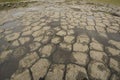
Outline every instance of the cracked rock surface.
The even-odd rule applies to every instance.
[[[115,9],[111,7],[107,6],[102,6],[94,4],[78,2],[64,2],[64,0],[47,0],[45,1],[38,1],[38,3],[25,7],[14,8],[14,9],[0,11],[0,80],[120,80],[120,16],[113,14],[109,13],[114,10],[120,11],[120,7],[115,7]]]

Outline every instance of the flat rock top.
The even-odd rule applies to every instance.
[[[0,80],[120,80],[120,18],[120,14],[115,12],[119,12],[119,7],[113,8],[109,6],[103,6],[89,3],[67,2],[60,0],[60,3],[55,0],[54,3],[46,1],[35,3],[27,7],[23,7],[0,11]]]

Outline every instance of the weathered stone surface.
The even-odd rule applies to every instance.
[[[65,36],[64,39],[65,42],[68,43],[73,43],[75,38],[74,36]]]
[[[41,1],[37,0],[39,2],[32,4],[27,4],[28,6],[27,8],[23,7],[0,11],[0,65],[0,80],[8,80],[12,74],[21,75],[25,70],[29,69],[30,70],[21,77],[16,78],[13,80],[27,80],[23,78],[30,73],[31,80],[39,80],[43,79],[52,80],[90,80],[108,80],[110,79],[115,80],[119,77],[120,73],[119,65],[120,65],[120,37],[120,18],[116,11],[119,13],[119,8],[111,6],[104,6],[100,6],[97,4],[93,4],[85,2],[80,0],[75,1],[64,1],[61,3],[55,3],[62,1],[50,0],[45,0]],[[12,49],[12,52],[8,53],[6,52]],[[88,73],[89,77],[86,77]],[[16,69],[18,69],[16,74]],[[109,13],[111,14],[106,14]]]
[[[29,37],[22,37],[20,38],[19,39],[20,43],[23,45],[31,40],[30,39]]]
[[[120,42],[118,42],[114,40],[109,40],[109,43],[113,45],[119,49],[120,49]]]
[[[44,44],[47,44],[49,41],[50,43],[51,37],[49,36],[44,36],[44,37],[41,42]]]
[[[1,53],[0,54],[0,63],[2,63],[9,58],[9,56],[12,52],[12,50],[7,50],[9,51],[4,51]]]
[[[20,45],[18,41],[19,40],[16,40],[11,44],[16,47]]]
[[[4,29],[0,29],[0,33],[4,32]]]
[[[62,30],[57,33],[56,34],[60,36],[65,36],[67,34],[66,31]]]
[[[114,74],[113,74],[110,80],[120,80],[120,77]]]
[[[110,70],[107,68],[109,67],[107,67],[102,63],[94,61],[92,62],[88,65],[88,72],[90,76],[91,79],[102,80],[107,80],[109,78],[110,74]]]
[[[11,34],[10,34],[5,37],[7,40],[8,41],[12,41],[17,39],[20,35],[20,33],[13,33]]]
[[[77,36],[77,42],[79,43],[88,44],[90,41],[89,37],[86,35],[79,35],[81,36]]]
[[[31,76],[30,75],[29,70],[25,70],[24,72],[15,74],[12,75],[11,80],[31,80]]]
[[[40,55],[43,57],[49,57],[55,49],[54,50],[55,47],[51,44],[47,44],[49,45],[46,45],[41,48],[40,48],[39,52],[40,50]]]
[[[29,45],[30,49],[30,51],[34,51],[38,49],[41,45],[39,42],[34,42]]]
[[[94,60],[99,61],[105,63],[107,63],[108,59],[108,55],[107,57],[106,53],[97,51],[90,51],[90,57]]]
[[[110,60],[109,64],[111,68],[118,72],[120,72],[120,61],[118,61],[112,58],[110,58]]]
[[[77,66],[77,65],[70,64],[67,66],[66,79],[67,80],[84,80],[88,79],[87,73],[84,67]]]
[[[19,66],[21,68],[29,68],[35,61],[39,59],[39,57],[36,52],[32,52],[34,53],[31,53],[27,55],[21,60],[20,59]]]
[[[22,33],[22,37],[23,36],[31,35],[32,33],[32,31],[30,30],[28,31],[26,31]]]
[[[36,31],[40,29],[42,27],[40,26],[33,26],[32,31]]]
[[[19,58],[26,54],[25,50],[26,52],[26,48],[24,47],[18,47],[17,50],[16,48],[12,54],[13,57],[18,58]]]
[[[60,47],[64,49],[66,49],[70,51],[72,50],[72,45],[70,44],[64,43],[60,43]]]
[[[38,61],[32,66],[31,71],[32,71],[34,80],[39,80],[39,78],[43,78],[45,75],[47,71],[50,64],[48,60],[46,59],[41,59]]]
[[[63,65],[52,65],[49,70],[45,79],[46,80],[62,80],[63,79],[64,71],[65,66]]]
[[[43,36],[38,36],[40,37],[36,37],[35,36],[34,41],[41,42],[41,41],[43,38]]]
[[[35,37],[37,37],[44,34],[44,31],[43,30],[40,30],[33,32],[32,36]]]
[[[74,35],[74,30],[70,29],[71,30],[67,30],[67,34],[70,35]]]
[[[113,56],[120,56],[120,50],[114,48],[108,47],[106,48],[109,53]]]
[[[92,42],[90,45],[90,49],[95,50],[103,51],[103,45],[99,43],[95,42]]]
[[[75,43],[73,46],[73,51],[77,51],[86,52],[89,50],[88,47],[89,46],[85,44]]]
[[[80,65],[86,66],[88,59],[89,59],[87,54],[85,53],[77,52],[73,52],[73,55],[76,61],[74,62]]]
[[[56,37],[52,39],[51,42],[55,44],[57,44],[61,42],[61,38],[60,37]]]

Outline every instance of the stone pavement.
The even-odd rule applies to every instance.
[[[113,8],[96,5],[95,4],[77,3],[77,4],[61,2],[54,3],[48,2],[44,2],[39,5],[35,4],[35,5],[23,8],[19,8],[7,10],[0,11],[0,80],[120,80],[120,16],[113,14],[107,12],[113,10]]]

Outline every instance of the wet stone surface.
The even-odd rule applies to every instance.
[[[112,14],[111,12],[120,11],[120,7],[101,6],[94,4],[85,3],[79,2],[64,2],[64,0],[46,0],[41,2],[40,1],[27,7],[23,7],[6,10],[0,11],[0,80],[120,80],[120,17]]]

